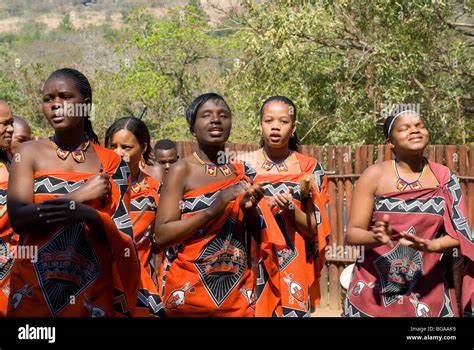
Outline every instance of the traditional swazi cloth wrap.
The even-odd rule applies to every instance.
[[[138,292],[138,302],[136,315],[145,317],[150,316],[162,316],[163,312],[163,304],[159,295],[156,283],[153,248],[153,239],[154,225],[159,198],[158,191],[161,183],[147,175],[138,192],[131,191],[131,196],[130,217],[133,224],[134,237],[140,261],[141,271],[141,283]]]
[[[249,267],[249,259],[246,247],[245,238],[250,234],[246,232],[243,213],[239,206],[240,196],[228,203],[222,214],[209,222],[184,241],[174,246],[175,257],[169,255],[173,252],[168,251],[169,269],[165,274],[164,293],[165,312],[167,316],[178,317],[209,317],[213,316],[220,317],[254,317],[255,291],[255,280],[253,272]],[[251,177],[255,176],[255,171],[243,163],[234,163],[236,177],[224,180],[189,191],[184,194],[182,204],[182,221],[208,208],[218,196],[220,191],[241,181],[251,183]],[[264,218],[261,214],[262,236],[268,230]]]
[[[10,293],[10,271],[11,271],[18,246],[19,240],[19,236],[13,232],[8,219],[8,214],[6,210],[7,191],[8,183],[9,182],[5,181],[0,183],[0,317],[5,317],[7,313],[8,301],[8,297]]]
[[[472,271],[472,262],[474,258],[473,238],[468,226],[465,205],[458,179],[448,168],[437,163],[429,162],[429,166],[439,183],[438,187],[388,193],[376,198],[374,203],[373,222],[382,221],[383,215],[389,214],[392,231],[391,246],[383,245],[366,252],[364,260],[355,266],[345,302],[345,315],[351,317],[371,316],[376,317],[390,316],[399,317],[454,317],[459,315],[453,281],[453,267],[459,263],[465,264],[465,271]],[[406,231],[425,239],[434,239],[447,234],[460,242],[460,247],[449,253],[426,253],[400,245],[400,231]],[[472,282],[472,274],[465,273],[462,294],[463,298],[462,305],[471,312],[474,288]]]
[[[325,250],[330,229],[329,223],[325,208],[328,198],[326,194],[327,178],[321,165],[316,159],[294,152],[298,160],[302,171],[298,174],[258,174],[253,182],[264,184],[265,197],[271,197],[278,193],[289,193],[289,187],[293,187],[293,202],[295,206],[310,214],[315,216],[317,224],[317,233],[312,240],[307,238],[294,226],[286,211],[274,207],[272,211],[272,218],[277,224],[277,230],[270,232],[266,240],[262,239],[260,253],[263,259],[258,264],[256,316],[269,317],[273,316],[284,317],[299,317],[310,316],[311,308],[318,305],[320,298],[320,291],[319,282],[320,272],[325,262]],[[301,201],[300,180],[307,174],[312,174],[314,178],[310,208],[304,208]],[[271,254],[273,259],[263,258]]]
[[[133,239],[132,226],[129,215],[130,196],[128,191],[130,171],[126,163],[115,153],[98,145],[92,144],[103,168],[103,172],[111,176],[111,191],[105,200],[85,203],[96,209],[102,221],[104,234],[96,228],[80,222],[57,226],[47,232],[38,232],[31,226],[31,233],[22,236],[25,245],[38,246],[38,255],[35,262],[24,259],[16,259],[11,274],[11,290],[7,316],[18,317],[97,317],[130,316],[134,315],[140,278],[140,267]],[[95,174],[60,171],[42,171],[35,173],[34,192],[35,203],[60,197],[77,189]]]

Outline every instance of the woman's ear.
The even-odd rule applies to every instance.
[[[390,149],[392,149],[392,151],[395,147],[395,146],[392,142],[390,138],[389,137],[386,141],[386,144],[388,144]]]
[[[143,149],[142,154],[143,154],[147,151],[148,147],[148,144],[146,143],[143,144]]]

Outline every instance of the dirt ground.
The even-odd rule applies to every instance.
[[[312,316],[310,317],[341,317],[342,311],[343,310],[333,310],[326,308],[324,309],[318,309],[310,315]]]

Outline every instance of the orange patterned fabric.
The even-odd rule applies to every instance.
[[[294,204],[299,208],[315,215],[317,222],[317,233],[312,241],[299,232],[286,212],[273,207],[272,218],[278,225],[277,231],[272,233],[269,242],[261,245],[260,252],[262,259],[258,266],[257,292],[256,315],[264,317],[277,316],[287,316],[302,317],[310,315],[311,307],[316,307],[320,299],[319,279],[321,270],[325,262],[325,250],[330,228],[325,206],[328,201],[326,193],[327,179],[321,166],[315,159],[295,152],[302,172],[298,174],[258,174],[253,182],[263,184],[266,197],[271,197],[278,193],[287,193],[292,186],[294,190]],[[315,182],[312,191],[312,208],[302,208],[301,196],[299,181],[305,174],[313,174]],[[264,257],[272,254],[274,259],[266,258],[266,263]],[[273,265],[268,264],[273,261]]]
[[[242,211],[239,206],[240,196],[233,201],[229,202],[223,214],[209,222],[191,236],[181,243],[174,246],[173,251],[168,257],[169,266],[164,284],[164,295],[165,311],[167,316],[176,317],[192,316],[197,317],[225,316],[236,317],[254,317],[254,293],[255,281],[253,272],[249,267],[249,258],[245,242],[246,230]],[[248,176],[253,170],[241,163],[234,164],[236,177],[205,186],[188,192],[184,194],[182,205],[182,220],[208,208],[219,195],[219,191],[242,181],[251,182]],[[265,226],[262,233],[267,232]]]
[[[131,195],[131,201],[130,216],[133,224],[134,238],[140,260],[141,274],[141,284],[138,293],[137,316],[160,316],[163,308],[154,279],[156,279],[155,272],[153,248],[153,240],[154,224],[156,216],[156,211],[159,200],[158,191],[161,183],[147,175],[143,183],[136,193],[132,188]]]
[[[0,317],[5,317],[7,312],[8,300],[10,289],[10,272],[12,268],[17,250],[19,241],[19,236],[13,232],[8,219],[8,215],[6,209],[6,202],[8,182],[6,181],[0,183]]]
[[[23,245],[39,248],[37,258],[33,260],[16,259],[11,274],[11,290],[8,309],[8,316],[17,317],[93,317],[134,316],[139,284],[140,269],[136,249],[134,245],[132,227],[129,216],[129,168],[114,152],[94,144],[94,149],[101,162],[105,173],[111,176],[111,192],[104,201],[99,201],[87,204],[95,208],[102,221],[103,227],[102,231],[81,222],[55,227],[47,232],[39,232],[31,228],[31,233],[23,235]],[[34,197],[35,203],[60,197],[78,188],[94,174],[59,171],[35,172]]]

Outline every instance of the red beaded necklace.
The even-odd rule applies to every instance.
[[[49,137],[50,141],[53,146],[56,150],[56,153],[58,157],[62,160],[66,160],[71,153],[72,158],[76,161],[76,162],[81,163],[85,162],[86,158],[84,153],[88,148],[90,144],[90,143],[89,139],[82,148],[78,149],[71,150],[67,150],[63,149],[55,142],[54,137]]]

